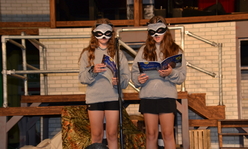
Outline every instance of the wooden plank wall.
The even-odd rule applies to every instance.
[[[66,27],[91,27],[94,21],[56,21],[56,11],[55,0],[50,0],[50,22],[0,22],[0,35],[20,35],[22,31],[23,32],[30,35],[38,35],[38,28],[40,27],[44,28],[45,27],[51,28]],[[220,15],[212,16],[205,16],[189,17],[167,18],[166,19],[168,24],[176,24],[193,23],[212,22],[231,21],[235,21],[248,20],[248,13],[239,13],[237,14]],[[132,26],[136,27],[145,25],[148,21],[148,19],[142,19],[142,11],[141,0],[134,0],[134,19],[132,20],[111,20],[112,23],[116,26]]]

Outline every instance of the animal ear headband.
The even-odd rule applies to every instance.
[[[149,23],[148,24],[148,33],[153,37],[162,35],[166,32],[167,28],[167,26],[160,20],[158,20],[157,23],[151,23],[153,24]]]
[[[111,38],[113,31],[112,24],[97,24],[96,27],[92,32],[94,36],[98,39],[102,39],[104,38],[108,39]]]

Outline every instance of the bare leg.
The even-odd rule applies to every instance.
[[[92,143],[102,143],[104,129],[103,128],[104,112],[105,111],[94,111],[88,110],[89,120],[90,118],[91,133],[91,137]]]
[[[118,129],[119,115],[119,111],[113,111],[107,110],[105,111],[106,123],[106,133],[108,144],[109,149],[118,149]]]
[[[164,114],[160,114],[159,117],[161,127],[161,131],[164,143],[164,149],[176,149],[174,134],[174,114],[172,113],[162,113]]]
[[[157,149],[158,147],[158,141],[157,143],[158,139],[158,116],[157,114],[153,114],[145,113],[144,116],[146,131],[146,149]]]

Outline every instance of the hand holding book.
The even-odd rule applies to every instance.
[[[159,76],[164,77],[165,77],[171,74],[173,68],[172,67],[169,63],[167,69],[159,70],[158,69]]]
[[[95,64],[93,72],[96,73],[100,73],[106,71],[106,65],[101,63],[99,64]]]
[[[102,73],[103,77],[104,75],[111,83],[113,82],[112,78],[116,78],[117,76],[117,69],[114,59],[109,56],[105,54],[104,54],[102,59],[102,63],[106,65],[106,68],[109,69]]]

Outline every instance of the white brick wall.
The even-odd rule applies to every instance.
[[[5,22],[36,22],[49,21],[50,19],[50,13],[49,0],[0,0],[0,21]]]
[[[210,41],[223,44],[222,53],[223,54],[222,59],[223,91],[223,101],[226,108],[226,119],[234,119],[238,118],[237,96],[236,71],[236,39],[235,28],[236,26],[234,22],[221,22],[219,23],[210,23],[188,24],[184,25],[186,31],[189,31],[194,34]],[[215,106],[219,104],[219,82],[218,61],[219,63],[218,54],[218,48],[205,43],[194,38],[186,35],[185,40],[185,47],[186,61],[196,66],[208,71],[216,73],[217,77],[215,78],[191,68],[188,67],[188,70],[186,82],[185,81],[187,93],[206,93],[206,106]],[[211,145],[213,149],[218,147],[218,143],[217,128],[210,128],[211,132]],[[226,137],[223,142],[224,146],[238,146],[238,138],[234,137],[230,138]],[[195,117],[200,118],[196,114],[189,110],[189,118]],[[176,34],[176,42],[180,43],[180,34]],[[238,130],[232,129],[227,130],[236,132]]]
[[[229,112],[228,108],[233,107],[237,107],[237,105],[229,105],[230,100],[236,99],[237,95],[236,90],[236,64],[236,54],[235,32],[231,32],[235,29],[235,23],[226,22],[224,23],[213,23],[184,25],[186,31],[189,31],[196,35],[214,42],[223,44],[223,50],[222,48],[223,58],[222,62],[223,86],[223,96],[224,102]],[[202,68],[208,71],[216,73],[218,77],[218,48],[214,47],[196,39],[186,35],[185,48],[186,60],[191,63],[198,67]],[[219,101],[219,83],[218,78],[213,78],[210,76],[198,71],[194,69],[189,68],[188,70],[186,84],[186,88],[189,93],[206,93],[206,102],[209,106],[213,105],[218,105]],[[237,118],[237,114],[233,114],[231,115],[227,115],[227,118]],[[223,35],[228,32],[232,33],[234,34],[228,34],[228,37]],[[176,38],[176,42],[179,37],[177,33]],[[232,89],[230,92],[230,86]]]
[[[46,45],[47,51],[47,69],[50,70],[77,70],[79,69],[78,60],[80,54],[83,48],[87,46],[89,42],[89,38],[82,38],[78,39],[46,39],[40,40],[42,43]],[[63,73],[61,74],[49,74],[48,77],[48,81],[49,87],[48,94],[52,95],[65,94],[80,94],[84,93],[84,85],[79,84],[78,78],[78,74],[76,73]],[[76,35],[74,36],[83,35],[89,35],[90,31],[91,30],[87,28],[85,29],[40,29],[40,35],[64,35],[62,36],[71,35]],[[41,64],[44,64],[43,63],[41,60]],[[42,60],[42,56],[41,59]]]

